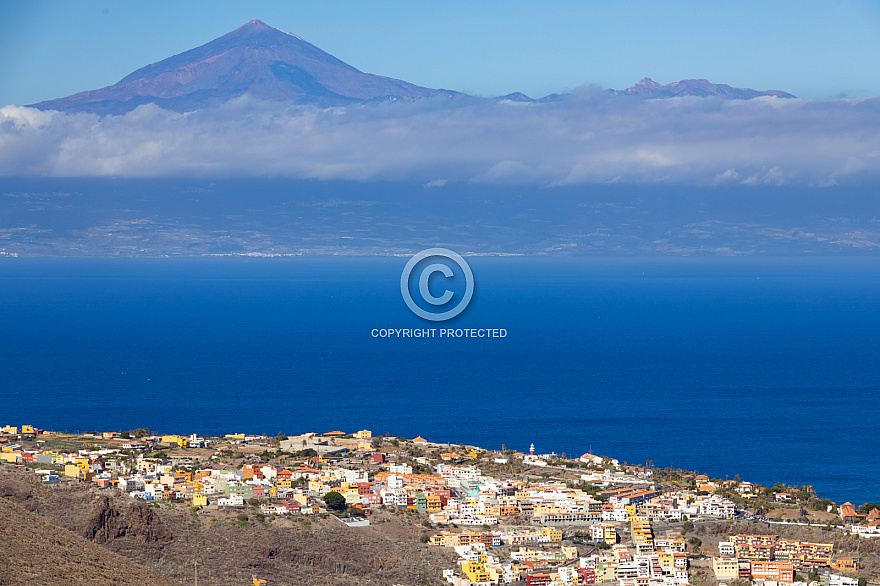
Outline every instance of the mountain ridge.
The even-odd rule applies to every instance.
[[[720,97],[730,99],[752,99],[757,97],[768,96],[790,99],[797,97],[781,90],[756,90],[749,88],[743,88],[733,87],[726,84],[714,84],[705,79],[689,79],[662,85],[648,77],[645,77],[636,84],[624,90],[605,90],[611,94],[617,96],[635,96],[654,99],[692,96],[703,97]]]
[[[79,111],[107,115],[124,114],[143,104],[152,103],[169,110],[185,112],[218,105],[246,94],[260,100],[330,107],[377,101],[413,101],[437,96],[466,97],[459,92],[423,87],[401,80],[363,72],[291,33],[272,27],[257,19],[253,19],[233,31],[197,47],[137,69],[112,85],[30,105],[41,110]],[[648,98],[669,98],[690,96],[747,99],[763,96],[794,98],[790,93],[775,90],[763,91],[710,83],[707,79],[685,80],[662,85],[646,77],[637,84],[624,90],[604,90],[609,95]],[[492,100],[514,102],[551,102],[563,98],[566,94],[553,94],[537,99],[515,92]],[[466,96],[474,101],[486,99]]]

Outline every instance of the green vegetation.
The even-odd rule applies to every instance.
[[[323,499],[328,508],[333,510],[340,511],[345,510],[346,506],[346,502],[345,497],[341,494],[335,491],[331,491],[324,495]]]

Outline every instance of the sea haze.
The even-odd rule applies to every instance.
[[[764,483],[812,484],[823,497],[859,503],[877,500],[880,445],[873,415],[880,406],[878,352],[880,262],[875,259],[555,259],[469,257],[478,288],[469,309],[446,324],[428,324],[410,313],[400,297],[399,278],[406,258],[356,258],[101,260],[0,259],[0,313],[4,334],[0,346],[0,387],[5,398],[1,422],[65,430],[124,430],[143,426],[161,432],[216,434],[242,431],[264,433],[370,429],[375,433],[525,450],[533,441],[538,451],[578,455],[589,450],[630,462],[653,462]],[[376,339],[372,328],[445,327],[507,329],[503,339]]]
[[[323,181],[280,179],[215,179],[3,178],[0,182],[0,256],[120,257],[202,256],[215,254],[342,255],[409,255],[429,246],[443,246],[460,252],[564,256],[695,255],[877,255],[880,251],[880,202],[873,187],[717,187],[605,185],[543,187],[531,185],[489,185],[460,182],[447,183]]]

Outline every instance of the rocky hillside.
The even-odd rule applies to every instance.
[[[0,501],[0,585],[24,585],[57,584],[72,585],[113,584],[119,586],[142,586],[146,584],[161,586],[172,586],[179,583],[149,570],[134,561],[106,549],[70,531],[61,528],[5,498]]]
[[[420,543],[419,536],[428,531],[419,515],[378,511],[369,527],[349,528],[334,517],[265,518],[253,506],[242,510],[193,509],[183,504],[154,505],[137,501],[115,489],[99,489],[93,485],[73,482],[49,487],[40,485],[28,471],[1,466],[0,475],[0,499],[6,507],[28,514],[50,528],[49,522],[65,528],[64,534],[96,551],[148,572],[154,572],[184,584],[192,584],[197,569],[200,585],[250,585],[253,576],[269,580],[269,584],[298,584],[319,583],[338,586],[403,584],[416,585],[442,583],[442,569],[454,566],[454,556],[445,548],[430,548]],[[38,551],[52,551],[52,556],[62,558],[50,540],[11,555],[4,551],[4,563],[13,566],[38,558]],[[20,523],[4,517],[0,522],[5,541]],[[120,567],[97,556],[111,576]],[[169,584],[173,582],[143,579],[140,584]],[[72,566],[59,566],[72,573],[81,571]],[[49,580],[36,583],[60,583]]]

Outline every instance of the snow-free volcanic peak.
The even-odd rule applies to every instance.
[[[368,100],[412,100],[434,95],[437,91],[395,79],[364,73],[293,34],[269,26],[256,18],[235,30],[204,45],[136,70],[114,85],[36,104],[36,108],[115,114],[127,112],[142,104],[153,103],[170,110],[188,111],[218,104],[246,94],[262,100],[326,106],[341,105]]]

